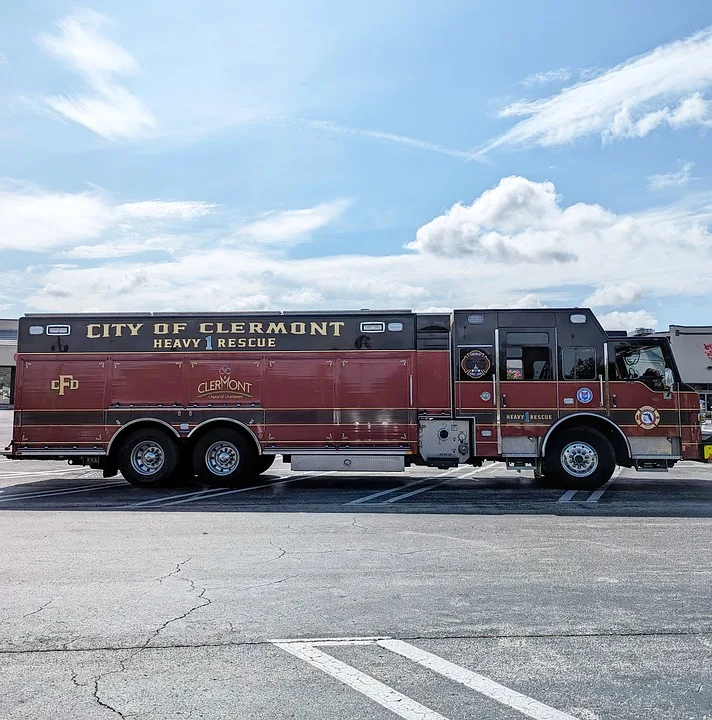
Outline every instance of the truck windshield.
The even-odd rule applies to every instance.
[[[655,390],[664,390],[664,373],[666,365],[665,355],[662,347],[656,344],[619,343],[615,345],[615,377],[619,380],[639,380]]]

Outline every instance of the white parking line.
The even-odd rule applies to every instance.
[[[0,475],[0,479],[11,479],[23,477],[42,477],[50,479],[54,476],[71,474],[95,472],[92,468],[76,467],[72,469],[62,470],[36,471],[18,471],[2,472]]]
[[[622,467],[617,467],[611,478],[603,485],[591,493],[587,498],[574,500],[574,496],[578,493],[583,491],[573,490],[568,490],[555,502],[560,503],[597,503],[606,491],[618,477],[622,471]]]
[[[155,506],[160,507],[172,506],[197,501],[203,499],[210,499],[221,496],[268,488],[275,486],[313,478],[329,474],[325,472],[306,475],[302,475],[297,477],[293,476],[286,479],[280,478],[271,482],[264,482],[250,487],[233,489],[226,489],[216,488],[198,493],[194,493],[192,497],[176,496],[170,496],[164,499],[169,501]],[[179,497],[183,499],[174,499]]]
[[[427,482],[429,478],[421,478],[412,482],[390,489],[381,491],[344,503],[344,505],[357,505],[365,503],[373,499],[402,490],[409,487]]]
[[[453,479],[460,480],[469,478],[478,473],[489,469],[502,463],[495,463],[488,465],[479,467],[460,475],[453,474],[449,475],[447,473],[454,473],[462,468],[459,467],[435,477],[444,478],[437,482],[391,498],[376,504],[391,504],[410,497],[423,493],[447,483]]]
[[[377,641],[378,645],[389,650],[449,679],[472,689],[535,720],[578,720],[572,716],[557,710],[523,694],[506,687],[486,677],[402,641],[389,639]]]
[[[274,643],[280,648],[335,678],[344,684],[359,692],[395,714],[407,720],[448,720],[444,716],[402,694],[385,684],[307,643]]]
[[[35,493],[11,495],[0,499],[0,503],[5,503],[20,500],[30,500],[40,498],[82,493],[88,492],[92,492],[113,487],[124,484],[122,480],[117,482],[107,482],[100,485],[92,486],[87,486],[76,489],[60,489],[52,491],[36,492]]]
[[[306,640],[272,640],[274,645],[328,674],[394,713],[408,720],[447,720],[444,716],[400,693],[391,687],[322,651],[318,647],[365,645],[377,646],[409,660],[450,680],[465,686],[534,720],[577,720],[576,718],[498,683],[488,678],[403,641],[384,637],[334,638]],[[469,712],[466,717],[476,717]]]
[[[567,490],[557,501],[557,503],[563,503],[570,502],[575,495],[579,491],[575,490]]]

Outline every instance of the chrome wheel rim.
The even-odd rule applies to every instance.
[[[577,477],[587,477],[594,473],[598,465],[598,455],[595,449],[586,442],[572,442],[565,446],[561,454],[561,464],[568,474]]]
[[[240,461],[240,454],[237,448],[233,443],[224,440],[213,443],[206,452],[205,459],[206,466],[211,473],[218,476],[226,476],[231,474],[238,469]]]
[[[150,440],[139,442],[132,450],[130,459],[132,469],[141,476],[152,476],[159,472],[165,463],[165,453],[163,448],[157,442]]]

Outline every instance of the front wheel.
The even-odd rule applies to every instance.
[[[193,453],[193,466],[199,477],[209,484],[226,486],[241,482],[255,473],[255,467],[256,453],[245,438],[239,433],[226,428],[218,428],[207,433],[196,443]]]
[[[134,432],[122,445],[118,458],[118,468],[124,478],[134,486],[143,487],[154,487],[161,486],[173,476],[179,464],[179,455],[177,445],[165,432],[155,429],[147,429]]]
[[[606,483],[612,477],[616,464],[615,452],[610,442],[600,433],[592,429],[576,429],[569,431],[554,439],[547,449],[546,456],[547,471],[569,487],[579,489],[594,489]]]

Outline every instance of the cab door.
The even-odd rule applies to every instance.
[[[666,385],[666,369],[674,366],[669,349],[653,339],[639,338],[628,338],[607,343],[609,392],[608,403],[611,419],[620,427],[629,440],[634,458],[649,459],[680,456],[681,421],[678,391]]]
[[[541,439],[558,416],[558,398],[556,368],[556,330],[551,327],[531,328],[519,328],[509,327],[496,330],[496,342],[498,350],[497,377],[498,424],[503,455],[537,456]]]

